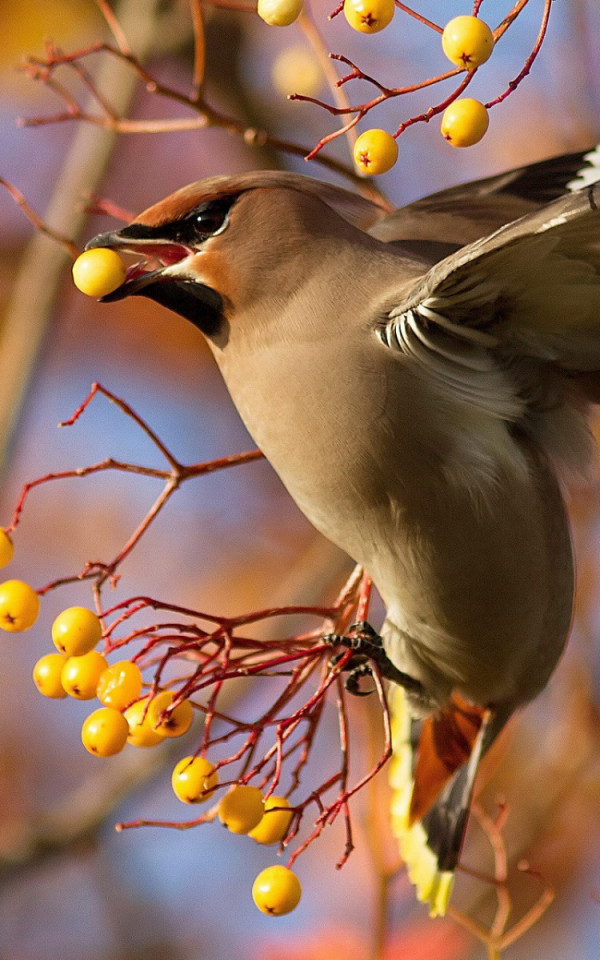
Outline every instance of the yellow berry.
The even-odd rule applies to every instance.
[[[320,67],[315,57],[305,45],[285,47],[277,56],[272,65],[271,76],[275,88],[283,97],[295,93],[307,96],[316,96],[323,82],[323,75]]]
[[[394,15],[395,9],[394,0],[344,0],[344,12],[346,19],[352,28],[362,33],[371,34],[381,31],[390,23]]]
[[[62,685],[67,693],[76,699],[85,700],[95,697],[99,678],[108,666],[106,659],[95,649],[81,656],[69,657],[63,667],[61,678]]]
[[[178,799],[188,804],[203,803],[211,798],[218,783],[218,774],[213,765],[205,758],[188,756],[179,761],[174,768],[172,775],[172,788]]]
[[[38,594],[30,585],[22,581],[14,579],[0,584],[0,628],[8,632],[21,632],[30,628],[35,622],[39,614],[40,602]]]
[[[102,634],[102,628],[99,618],[89,609],[82,607],[71,607],[61,612],[55,620],[52,626],[52,639],[57,649],[68,656],[80,656],[89,652],[98,644]]]
[[[50,653],[40,658],[36,663],[33,669],[33,680],[41,694],[49,698],[58,699],[66,698],[67,694],[61,682],[61,672],[68,658],[58,653]]]
[[[148,703],[148,697],[139,700],[134,703],[124,711],[124,716],[128,724],[129,731],[128,738],[128,742],[133,745],[139,747],[149,747],[157,745],[163,741],[163,737],[153,729],[150,723],[147,709]]]
[[[0,568],[9,564],[12,559],[14,552],[14,548],[12,540],[9,534],[2,528],[0,528]]]
[[[292,871],[283,865],[275,865],[261,871],[255,879],[252,889],[252,895],[255,903],[259,910],[267,915],[276,916],[284,915],[294,910],[300,901],[302,892],[300,881]]]
[[[126,267],[124,261],[117,251],[104,248],[98,248],[85,251],[75,260],[72,270],[74,283],[81,292],[91,297],[98,298],[107,295],[115,290],[124,282],[126,275]]]
[[[359,170],[368,175],[375,175],[385,173],[393,167],[397,159],[398,153],[398,147],[395,139],[385,131],[380,129],[371,129],[358,136],[353,151],[355,163]]]
[[[442,117],[441,132],[444,137],[453,147],[467,147],[473,145],[482,139],[488,128],[489,122],[488,112],[484,104],[474,98],[463,98],[455,101],[447,107]]]
[[[279,843],[287,835],[293,816],[293,812],[287,799],[282,796],[271,795],[264,803],[264,813],[256,827],[249,831],[249,835],[257,842],[266,845]]]
[[[293,23],[299,16],[303,8],[303,0],[258,0],[257,11],[259,16],[268,24],[274,26],[287,26]]]
[[[122,750],[127,740],[129,729],[127,721],[119,711],[109,707],[101,707],[88,716],[84,722],[81,734],[83,744],[88,751],[97,756],[106,757],[116,754]]]
[[[103,705],[112,707],[121,711],[138,698],[142,689],[142,673],[137,665],[128,660],[124,660],[115,663],[107,667],[99,677],[96,694]]]
[[[489,26],[477,17],[466,15],[461,15],[454,18],[447,23],[442,34],[442,47],[445,54],[450,61],[456,65],[468,70],[474,69],[487,61],[491,55],[494,45],[494,36]]]
[[[222,823],[234,834],[246,834],[260,823],[264,810],[264,804],[262,792],[258,788],[248,785],[232,786],[230,791],[224,795],[219,804],[218,815]]]
[[[165,710],[174,702],[175,694],[171,691],[164,691],[159,693],[151,700],[148,710],[148,714],[150,726],[162,737],[174,738],[185,734],[190,727],[193,719],[193,708],[189,700],[183,700],[172,710],[165,714]]]

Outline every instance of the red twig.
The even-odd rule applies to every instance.
[[[421,23],[426,26],[441,34],[443,32],[443,28],[406,5],[399,0],[395,0],[396,7],[420,22]]]
[[[464,73],[460,66],[424,80],[402,87],[394,87],[384,83],[364,71],[346,57],[339,54],[331,54],[332,58],[344,63],[351,68],[349,73],[338,80],[338,86],[344,85],[353,80],[361,80],[370,84],[380,91],[378,96],[360,103],[341,105],[333,105],[314,97],[293,94],[290,99],[313,103],[335,116],[353,114],[355,124],[382,103],[391,99],[405,96],[418,90],[440,83]],[[400,122],[393,137],[398,138],[403,132],[416,123],[427,122],[444,111],[446,107],[462,94],[471,81],[478,69],[467,72],[450,95],[428,109]],[[517,76],[503,93],[492,99],[486,105],[487,109],[501,102],[516,89],[529,72],[540,50],[546,33],[552,0],[545,0],[541,26],[534,47]],[[499,40],[524,8],[529,0],[517,0],[514,6],[494,31],[495,41]],[[438,33],[443,33],[443,28],[406,5],[396,0],[396,7]],[[349,123],[340,130],[322,137],[305,159],[312,159],[330,142],[353,127],[354,123]],[[473,10],[476,16],[479,12],[482,0],[476,0]],[[330,16],[336,16],[341,10],[341,5]]]
[[[16,529],[32,489],[47,482],[82,477],[110,469],[159,478],[165,484],[157,500],[110,564],[88,561],[80,575],[55,580],[38,592],[44,592],[76,579],[93,579],[98,612],[102,619],[106,655],[127,652],[146,677],[143,695],[145,716],[152,699],[162,690],[171,690],[174,696],[161,717],[165,720],[185,700],[205,717],[203,736],[195,755],[211,754],[217,770],[232,770],[219,789],[234,783],[258,783],[268,796],[278,789],[284,775],[289,781],[289,792],[300,791],[330,689],[337,689],[340,761],[293,806],[293,817],[285,844],[296,835],[308,807],[316,802],[319,812],[311,835],[300,844],[300,852],[342,813],[345,822],[346,842],[340,864],[346,860],[352,848],[350,798],[373,776],[377,768],[353,786],[348,784],[350,733],[342,676],[353,655],[348,649],[332,660],[330,644],[323,641],[324,633],[344,631],[352,621],[367,614],[370,587],[360,568],[354,571],[332,605],[290,605],[271,607],[236,616],[222,616],[144,595],[131,596],[102,610],[99,590],[107,578],[116,581],[122,561],[140,540],[159,511],[183,480],[258,458],[258,450],[195,465],[183,465],[148,423],[128,403],[96,382],[83,401],[62,425],[76,425],[99,394],[115,404],[150,440],[167,463],[165,468],[154,468],[111,459],[77,469],[47,474],[23,486],[10,529]],[[233,717],[219,707],[224,690],[236,680],[251,678],[279,683],[279,688],[269,696],[266,708],[250,719]],[[247,635],[252,624],[300,615],[318,619],[318,627],[304,633],[264,640]],[[168,824],[179,829],[213,820],[215,809],[188,823]],[[138,618],[151,612],[159,614],[151,623],[138,624]],[[338,790],[333,800],[327,795],[337,784]],[[143,823],[121,824],[121,829]],[[375,686],[384,695],[378,677]],[[173,666],[182,665],[176,676]]]
[[[37,126],[77,120],[122,133],[156,133],[217,127],[240,136],[250,145],[266,146],[301,157],[307,154],[309,148],[250,127],[245,123],[214,108],[200,93],[195,84],[190,95],[160,82],[128,49],[105,42],[98,42],[66,54],[53,49],[48,58],[28,57],[21,68],[34,80],[44,83],[65,103],[67,110],[50,116],[23,118],[18,122],[23,126]],[[53,73],[62,67],[72,70],[83,81],[84,77],[81,72],[81,61],[99,53],[125,61],[137,74],[146,91],[189,108],[192,113],[190,117],[138,120],[117,116],[107,104],[99,113],[92,113],[81,106],[69,90],[54,79]],[[360,180],[351,167],[325,156],[318,160],[324,166],[359,184]],[[195,71],[199,72],[200,62],[197,54]],[[196,23],[196,35],[199,39],[198,27]]]
[[[46,84],[65,104],[67,110],[48,117],[33,117],[21,122],[27,126],[78,120],[123,133],[141,133],[199,129],[216,126],[241,136],[247,144],[263,145],[310,160],[314,159],[344,176],[351,178],[364,191],[364,183],[351,168],[322,153],[324,147],[340,136],[347,135],[352,140],[356,123],[382,103],[445,81],[462,73],[461,67],[441,72],[430,78],[402,87],[393,87],[366,73],[341,55],[330,55],[350,66],[351,72],[336,81],[325,71],[337,102],[333,105],[306,95],[292,94],[289,99],[314,103],[334,116],[353,117],[336,131],[322,136],[312,149],[277,137],[264,130],[258,130],[216,109],[203,95],[205,56],[205,42],[201,0],[189,0],[194,42],[194,60],[191,93],[187,94],[161,82],[135,56],[105,0],[96,0],[116,40],[116,44],[98,43],[66,54],[49,44],[46,59],[29,57],[23,67],[32,78]],[[137,75],[148,92],[189,108],[192,116],[147,120],[139,120],[118,116],[97,88],[83,64],[84,59],[93,54],[104,54],[124,60]],[[530,71],[545,37],[552,0],[545,0],[541,26],[535,45],[519,73],[504,92],[489,100],[486,106],[490,108],[500,103],[516,89]],[[426,122],[443,111],[466,87],[477,70],[473,70],[460,80],[452,93],[426,110],[401,121],[394,134],[396,138],[417,122]],[[54,74],[61,66],[71,70],[99,105],[99,113],[91,112],[80,105],[70,89],[56,80]],[[379,95],[365,102],[353,104],[337,96],[337,91],[352,80],[363,80],[379,90]],[[444,32],[442,27],[400,0],[395,1],[399,12],[438,34]],[[516,0],[515,4],[493,32],[497,42],[511,26],[527,4],[529,0]],[[301,25],[323,63],[325,49],[322,39],[309,17],[303,16]],[[215,5],[254,12],[253,6],[237,0],[215,0]],[[480,13],[481,0],[474,0],[473,11],[476,16]],[[341,10],[341,4],[330,16],[335,17]]]
[[[59,426],[73,426],[80,418],[97,395],[101,394],[113,403],[145,433],[162,456],[166,459],[170,469],[154,468],[108,458],[95,464],[84,467],[47,474],[24,485],[10,524],[7,528],[7,532],[13,532],[17,526],[29,494],[34,488],[52,481],[86,477],[92,474],[110,470],[132,473],[164,480],[163,488],[140,522],[111,561],[107,563],[95,562],[86,564],[76,575],[55,579],[40,589],[38,593],[43,594],[61,585],[79,580],[94,580],[98,591],[107,579],[114,583],[117,569],[125,558],[129,555],[180,485],[190,479],[262,458],[262,453],[256,450],[192,465],[182,465],[147,422],[125,401],[97,382],[92,385],[88,395],[69,418],[62,422]]]
[[[93,216],[98,214],[109,216],[115,219],[128,223],[134,219],[135,213],[124,208],[120,205],[110,199],[96,196],[91,196],[86,205],[86,211]]]
[[[471,71],[466,74],[461,82],[458,86],[445,100],[430,108],[425,112],[410,118],[399,125],[394,135],[396,137],[400,136],[408,127],[418,122],[428,122],[435,116],[441,113],[464,92],[474,77],[475,71]]]
[[[239,767],[237,774],[220,784],[258,782],[267,796],[275,792],[293,755],[300,754],[291,771],[291,792],[301,788],[301,778],[314,743],[328,691],[335,685],[337,692],[340,752],[340,766],[293,806],[293,817],[284,844],[288,845],[296,834],[308,806],[317,802],[318,814],[312,831],[290,858],[290,864],[341,812],[345,823],[346,843],[338,866],[345,862],[353,847],[349,800],[373,777],[389,757],[389,726],[382,685],[378,674],[374,679],[382,704],[387,748],[371,771],[353,786],[348,784],[350,732],[342,674],[353,653],[346,649],[334,664],[329,664],[331,648],[320,639],[331,626],[339,630],[355,615],[361,600],[361,610],[366,611],[368,589],[361,571],[356,570],[332,607],[291,606],[265,609],[236,617],[220,617],[148,597],[131,597],[105,610],[107,653],[141,641],[142,649],[132,657],[144,671],[151,667],[150,698],[163,689],[172,689],[175,695],[166,715],[187,697],[206,716],[202,741],[195,755],[213,753],[233,737],[243,736],[239,746],[216,762],[216,769]],[[232,718],[216,708],[225,685],[236,678],[281,676],[283,687],[261,714],[250,721]],[[258,621],[301,613],[325,618],[325,623],[313,634],[267,641],[238,636],[236,631]],[[151,608],[186,618],[184,623],[174,620],[128,631],[125,637],[115,636],[134,617]],[[119,825],[119,829],[145,825],[166,826],[182,829],[212,821],[215,809],[191,822],[139,821]],[[164,680],[166,666],[176,660],[191,659],[195,666],[177,682]],[[320,664],[320,677],[312,693],[304,692]],[[272,743],[260,746],[270,729],[275,729]],[[332,801],[325,798],[337,783],[339,792]],[[210,634],[199,624],[213,622],[215,630]],[[196,701],[205,689],[208,693],[206,704]],[[152,653],[162,647],[163,652],[157,660]]]
[[[533,48],[530,54],[527,58],[519,74],[509,84],[505,91],[487,103],[486,106],[488,109],[504,101],[518,86],[521,82],[529,73],[533,64],[539,53],[546,34],[550,15],[552,0],[545,0],[544,8],[541,25]]]
[[[41,219],[27,202],[22,192],[16,187],[4,178],[0,176],[0,185],[5,187],[15,202],[38,231],[48,236],[65,248],[74,261],[79,254],[79,250],[73,241],[64,235],[54,230],[46,224]]]
[[[174,469],[181,468],[180,464],[154,431],[127,402],[117,396],[98,382],[94,382],[87,396],[70,417],[59,423],[60,427],[73,426],[78,420],[98,394],[104,395],[110,402],[115,404],[126,416],[133,420],[150,439]]]

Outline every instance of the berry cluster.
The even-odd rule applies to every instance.
[[[103,636],[102,621],[91,609],[78,606],[63,610],[53,622],[51,634],[55,650],[42,656],[33,667],[33,680],[40,693],[51,700],[69,697],[80,700],[98,699],[101,705],[86,718],[82,726],[81,737],[84,747],[95,757],[109,757],[122,751],[127,743],[137,747],[153,747],[167,739],[181,736],[189,730],[195,715],[191,702],[170,689],[144,691],[143,672],[134,660],[119,660],[110,664],[97,648]],[[261,789],[246,783],[234,783],[222,796],[215,808],[217,818],[234,834],[247,834],[258,843],[265,845],[280,844],[290,832],[295,811],[285,796],[272,794],[265,797]],[[257,907],[265,914],[275,916],[286,914],[296,907],[301,898],[301,885],[295,873],[284,865],[274,865],[260,872],[253,883],[252,894]],[[173,769],[171,780],[173,791],[180,801],[187,804],[199,804],[209,802],[219,785],[218,769],[202,754],[183,757]],[[0,584],[0,629],[13,633],[26,631],[36,623],[40,608],[39,594],[27,583],[14,579]],[[13,544],[9,533],[0,528],[0,566],[8,565],[13,555]]]
[[[446,25],[441,36],[442,50],[450,62],[465,71],[474,71],[490,57],[494,44],[494,36],[489,26],[476,16],[464,15],[452,18]],[[474,98],[460,98],[452,101],[446,108],[442,116],[441,133],[450,144],[457,147],[466,147],[476,144],[484,135],[488,127],[488,113],[484,104]],[[359,136],[354,147],[354,161],[358,170],[367,175],[374,175],[386,172],[392,168],[397,160],[398,150],[395,138],[382,129],[371,129]],[[363,33],[375,33],[385,28],[392,20],[395,10],[394,0],[344,0],[344,13],[350,25]]]
[[[488,24],[475,15],[460,15],[451,19],[441,31],[441,48],[449,61],[460,70],[472,74],[491,57],[495,41],[494,34]],[[450,144],[457,147],[467,147],[475,144],[483,137],[488,127],[488,110],[482,102],[473,98],[453,96],[442,114],[441,133]],[[354,162],[358,171],[369,176],[385,173],[393,167],[398,157],[396,138],[402,130],[402,125],[394,136],[381,129],[370,129],[361,134],[355,142],[353,153]],[[367,35],[378,33],[392,22],[396,9],[395,0],[344,0],[342,7],[346,20],[353,29]],[[258,13],[268,24],[287,25],[295,20],[301,12],[302,4],[285,0],[259,0]],[[354,76],[362,76],[355,67]],[[300,95],[297,99],[312,99]],[[427,23],[436,30],[435,24]]]
[[[233,834],[249,835],[257,844],[286,848],[296,837],[299,841],[287,864],[269,867],[257,876],[252,892],[257,907],[266,914],[276,916],[293,910],[301,898],[300,882],[291,868],[297,858],[339,815],[345,824],[346,841],[340,867],[353,849],[349,802],[381,769],[391,753],[389,718],[381,680],[375,666],[371,682],[381,701],[385,744],[378,760],[367,773],[350,784],[348,693],[344,677],[353,652],[345,648],[333,657],[331,643],[323,634],[341,634],[367,610],[371,587],[361,571],[355,571],[334,604],[323,607],[278,607],[235,618],[218,617],[147,597],[131,597],[101,612],[101,591],[109,569],[97,563],[77,577],[59,579],[37,591],[18,579],[0,584],[0,627],[11,632],[28,630],[38,618],[41,594],[71,580],[94,579],[97,611],[78,605],[62,610],[50,628],[54,649],[40,657],[33,669],[33,680],[40,694],[53,700],[97,700],[97,706],[82,723],[81,738],[85,749],[94,757],[109,758],[127,747],[150,748],[187,733],[198,713],[204,720],[198,749],[180,758],[170,775],[174,795],[185,805],[206,805],[198,819],[174,823],[147,821],[153,825],[184,827],[218,820]],[[339,726],[339,758],[315,779],[311,770],[305,792],[303,783],[329,692],[334,693]],[[232,716],[223,698],[236,678],[268,678],[269,698],[247,719]],[[320,625],[304,633],[265,641],[247,636],[244,628],[257,622],[298,615],[317,617]],[[28,492],[40,483],[72,474],[44,476],[24,487],[10,528],[0,531],[0,565],[8,563],[14,554],[11,533],[18,524]],[[97,292],[115,279],[102,275],[104,261],[92,256],[88,278]],[[157,610],[164,616],[150,626],[135,619]],[[316,809],[308,835],[298,836],[311,807]],[[94,388],[75,416],[79,416],[96,392]],[[114,398],[125,412],[134,415],[123,401]],[[141,826],[144,820],[119,827]]]
[[[59,614],[52,626],[52,639],[57,651],[42,656],[33,667],[33,679],[40,693],[52,699],[71,697],[81,700],[98,699],[102,705],[88,716],[82,726],[81,736],[84,747],[94,756],[108,757],[120,752],[128,742],[137,747],[151,747],[186,733],[192,724],[194,713],[191,702],[169,689],[143,695],[143,673],[133,660],[120,660],[111,664],[96,648],[102,637],[102,624],[95,612],[83,607],[71,607]],[[294,811],[285,796],[270,795],[267,799],[258,787],[243,783],[232,785],[216,805],[217,818],[234,834],[248,834],[258,843],[266,845],[279,844],[290,831]],[[171,780],[173,791],[180,801],[187,804],[201,804],[210,800],[219,784],[219,774],[213,763],[202,754],[183,757],[173,768]],[[253,897],[260,911],[272,915],[281,915],[293,910],[300,900],[301,888],[296,875],[286,867],[277,865],[260,872],[253,886]],[[0,588],[0,594],[14,619],[8,630],[27,629],[35,618],[31,610],[40,608],[36,591],[19,581],[9,581]]]
[[[340,121],[336,129],[322,136],[312,148],[284,139],[269,130],[259,130],[243,119],[225,114],[207,99],[204,83],[206,39],[201,17],[193,16],[194,40],[194,71],[192,91],[188,96],[162,82],[132,51],[111,15],[108,22],[116,43],[101,43],[67,54],[49,42],[45,57],[29,57],[23,67],[31,78],[40,81],[64,101],[65,109],[52,116],[23,119],[23,125],[41,125],[75,119],[106,127],[117,132],[168,132],[176,122],[176,130],[215,126],[240,134],[247,143],[265,146],[318,162],[352,180],[388,171],[396,161],[395,140],[412,125],[440,117],[442,135],[451,146],[466,147],[478,143],[487,131],[490,110],[513,94],[528,75],[545,41],[553,0],[541,0],[538,31],[529,53],[505,88],[485,102],[465,94],[480,69],[526,7],[529,0],[515,0],[493,29],[480,16],[483,0],[473,0],[469,11],[452,17],[445,25],[436,23],[403,0],[341,0],[329,16],[329,20],[343,13],[348,26],[365,38],[389,28],[400,17],[440,36],[439,53],[427,61],[428,75],[398,86],[374,77],[342,53],[327,53],[328,43],[317,22],[303,8],[303,0],[258,0],[236,5],[236,9],[261,18],[267,25],[284,28],[297,23],[305,42],[282,49],[272,69],[273,86],[288,99],[314,103]],[[120,59],[136,72],[144,88],[191,110],[189,118],[136,119],[115,114],[102,91],[92,84],[93,110],[75,92],[80,85],[88,96],[91,83],[83,60],[93,51]],[[374,128],[364,131],[354,149],[355,128],[382,103],[450,83],[453,88],[418,114],[403,118],[393,133]],[[323,150],[334,140],[346,134],[355,159],[352,167]],[[358,80],[372,89],[367,98],[352,102],[346,90]],[[76,89],[55,79],[58,71],[70,73]],[[330,88],[333,103],[317,98],[323,84]],[[329,60],[343,64],[349,71],[338,76]],[[19,203],[17,189],[7,185]],[[364,192],[373,192],[373,186],[363,187]],[[195,10],[196,0],[188,0]]]

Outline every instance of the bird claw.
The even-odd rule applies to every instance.
[[[344,684],[345,688],[351,695],[364,697],[373,693],[373,688],[364,690],[360,688],[360,681],[361,677],[366,676],[372,677],[372,669],[367,660],[355,663],[356,658],[352,657],[350,661],[349,666],[349,671]]]
[[[372,693],[374,689],[360,690],[360,678],[366,676],[372,676],[372,669],[365,655],[359,654],[353,656],[347,660],[344,669],[347,673],[344,685],[346,690],[354,696],[366,696]],[[329,662],[331,667],[335,667],[345,655],[344,652],[339,652],[331,657]],[[324,637],[325,641],[333,645],[337,645],[337,639],[338,635],[331,634]]]
[[[341,646],[355,653],[348,661],[346,667],[349,673],[344,686],[353,695],[364,696],[373,691],[359,691],[359,680],[361,676],[372,675],[370,661],[376,664],[382,677],[403,687],[407,692],[422,699],[427,696],[421,683],[397,668],[386,654],[382,639],[367,621],[358,621],[350,627],[347,635],[329,634],[323,636],[324,642],[334,647]],[[331,660],[334,665],[344,654],[339,654]]]

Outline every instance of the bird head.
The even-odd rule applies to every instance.
[[[266,171],[232,176],[218,176],[190,184],[143,211],[132,223],[119,230],[97,235],[85,248],[114,248],[135,258],[119,288],[101,298],[102,302],[116,301],[132,295],[148,297],[190,320],[208,337],[217,339],[232,312],[242,313],[245,304],[258,304],[263,297],[285,296],[285,288],[298,282],[297,272],[288,268],[300,250],[329,234],[339,242],[346,229],[355,233],[367,229],[386,212],[375,204],[349,191],[292,173]],[[324,205],[329,208],[325,217]]]

